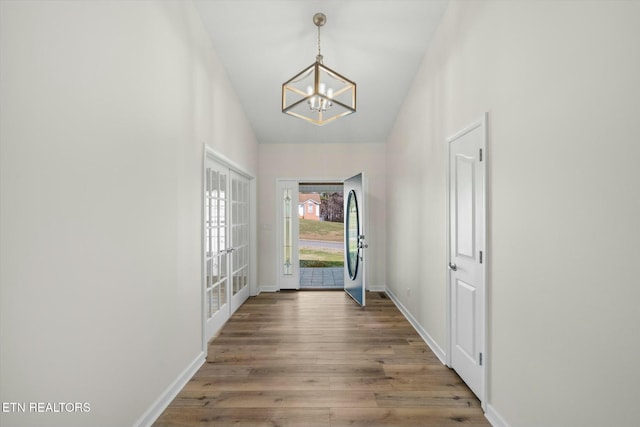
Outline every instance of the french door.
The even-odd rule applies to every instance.
[[[231,293],[231,312],[233,313],[249,296],[248,278],[249,272],[249,249],[250,251],[249,238],[250,229],[249,218],[249,181],[243,176],[234,171],[230,171],[231,181],[231,218],[229,223],[231,230],[230,236],[231,242],[229,250],[231,254],[230,261],[231,285],[230,289]]]
[[[228,319],[230,315],[228,261],[231,251],[227,244],[228,232],[228,189],[229,169],[207,158],[206,164],[205,179],[205,262],[204,307],[206,320],[205,333],[207,341],[217,332]]]
[[[205,159],[204,230],[204,281],[203,290],[204,336],[205,342],[215,335],[234,312],[249,296],[250,214],[249,179],[207,155]]]
[[[365,283],[365,250],[368,246],[365,242],[365,227],[363,179],[362,174],[358,174],[344,181],[345,206],[344,210],[345,224],[345,256],[344,279],[344,289],[356,302],[362,306],[366,306],[365,295],[366,288]]]
[[[486,231],[485,220],[485,203],[486,117],[449,139],[449,248],[450,342],[451,366],[460,376],[481,401],[484,397],[485,379],[485,282],[486,259],[485,238]]]

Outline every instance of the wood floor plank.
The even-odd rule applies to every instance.
[[[221,408],[213,412],[209,409],[205,408],[190,409],[190,417],[185,418],[182,410],[176,410],[169,408],[158,420],[153,427],[267,427],[330,427],[330,408],[245,408],[241,412],[234,408],[229,409]]]
[[[267,390],[290,391],[302,390],[306,391],[311,390],[330,390],[330,381],[328,376],[289,376],[285,377],[267,376],[252,376],[248,378],[241,376],[223,376],[213,378],[209,377],[198,378],[190,382],[189,387],[190,391],[198,392],[225,391],[262,391]]]
[[[457,426],[470,427],[485,427],[490,425],[478,408],[463,408],[422,407],[418,408],[331,408],[331,427],[424,427],[428,426],[447,427]]]
[[[315,390],[311,391],[304,390],[284,391],[262,390],[264,391],[235,391],[207,393],[198,393],[191,398],[187,395],[179,398],[185,402],[191,400],[192,404],[183,404],[183,406],[197,406],[206,407],[211,409],[220,408],[300,408],[304,407],[325,408],[350,407],[365,408],[378,408],[374,392],[364,391],[350,391],[346,390],[338,391]]]
[[[362,377],[358,376],[334,376],[330,378],[330,388],[331,390],[372,391],[379,391],[392,390],[391,379],[383,376],[366,376]]]
[[[474,397],[472,393],[468,393],[463,389],[444,393],[440,390],[433,391],[403,391],[377,392],[375,394],[378,407],[385,408],[426,407],[462,407],[464,408],[479,407],[479,401]]]
[[[255,376],[305,376],[309,375],[328,376],[334,376],[338,375],[345,376],[354,376],[385,377],[384,370],[380,364],[374,363],[368,363],[356,362],[351,364],[321,365],[314,364],[292,365],[266,366],[252,368],[250,375]]]
[[[474,395],[455,373],[440,362],[390,300],[380,293],[368,293],[367,308],[358,307],[344,292],[301,292],[268,293],[251,298],[234,314],[219,334],[209,343],[207,361],[157,420],[154,427],[221,426],[339,427],[343,426],[434,427],[463,426],[489,426]]]

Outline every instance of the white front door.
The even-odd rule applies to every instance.
[[[365,207],[364,202],[363,179],[362,174],[359,174],[344,181],[344,193],[345,251],[344,284],[345,291],[361,306],[365,306],[365,293],[366,289],[365,280],[365,248],[368,246],[365,241],[366,235],[364,217]]]
[[[484,396],[485,313],[485,270],[486,260],[485,237],[485,196],[486,118],[468,127],[449,139],[449,222],[450,320],[451,366],[482,401]]]

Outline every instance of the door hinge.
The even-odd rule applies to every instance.
[[[483,149],[479,149],[479,161],[482,162],[483,160]]]
[[[482,264],[483,262],[483,251],[480,251],[479,254],[479,263]]]
[[[482,366],[483,364],[483,354],[481,351],[479,354],[479,365]]]

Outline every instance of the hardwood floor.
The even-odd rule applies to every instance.
[[[231,318],[217,337],[209,343],[208,360],[154,424],[155,427],[202,426],[290,427],[391,426],[490,426],[483,414],[479,402],[468,388],[453,371],[442,365],[390,300],[380,293],[367,293],[367,308],[360,308],[342,291],[300,291],[262,294],[247,301]]]

